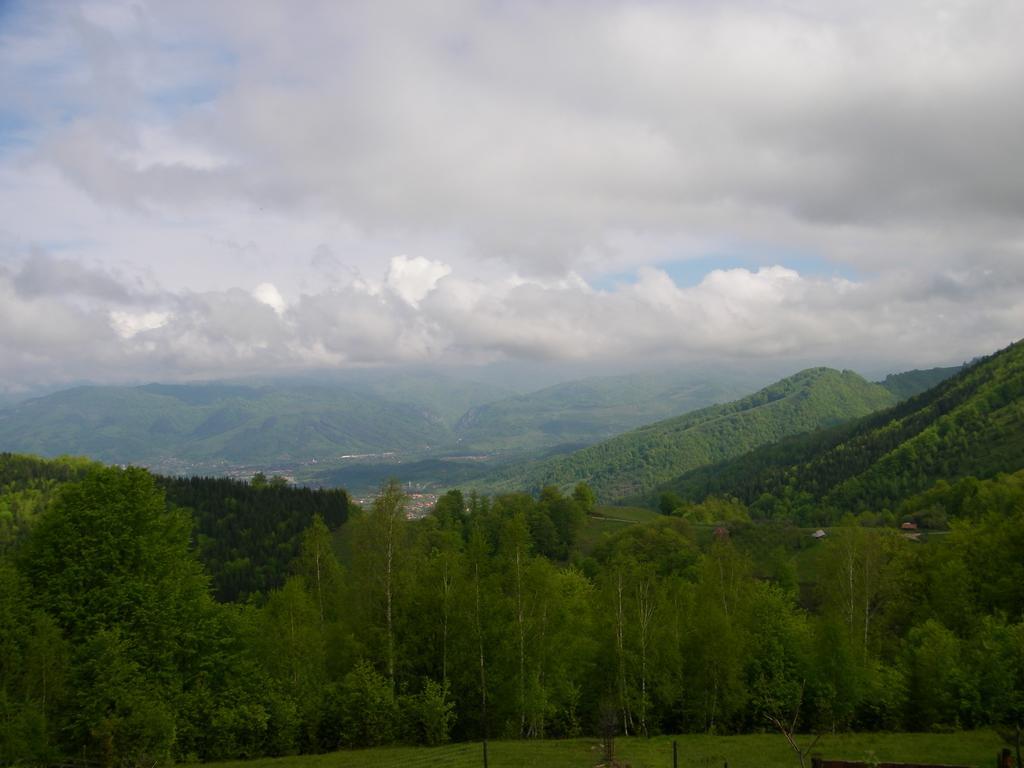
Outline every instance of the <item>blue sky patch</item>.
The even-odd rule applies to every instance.
[[[831,278],[837,277],[859,282],[864,276],[850,265],[831,261],[815,255],[781,251],[775,252],[762,250],[758,254],[732,253],[662,262],[652,265],[668,274],[679,287],[690,287],[698,285],[711,271],[741,268],[754,271],[762,267],[781,266],[795,271],[804,276]],[[637,270],[601,275],[589,283],[594,289],[613,291],[617,286],[634,284],[638,279]]]

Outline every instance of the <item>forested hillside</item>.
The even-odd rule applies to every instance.
[[[730,400],[750,392],[763,383],[764,378],[722,371],[711,374],[705,372],[670,371],[664,372],[586,379],[559,384],[531,393],[503,399],[472,408],[465,413],[454,427],[460,443],[478,450],[521,448],[533,449],[562,444],[589,444],[654,421]]]
[[[962,366],[943,367],[921,370],[917,369],[899,373],[889,374],[879,383],[895,395],[898,400],[904,400],[931,389],[962,370]]]
[[[343,489],[318,490],[289,486],[274,478],[267,481],[258,476],[252,484],[225,478],[181,477],[157,477],[157,483],[163,490],[169,503],[190,513],[194,520],[199,557],[212,575],[215,596],[221,600],[236,600],[263,595],[282,584],[289,573],[290,564],[298,554],[302,534],[318,517],[333,530],[347,521],[351,502]]]
[[[239,604],[214,601],[185,508],[168,503],[158,482],[144,470],[91,467],[56,487],[49,503],[0,564],[0,763],[60,763],[72,758],[110,766],[276,755],[393,743],[438,744],[453,739],[558,737],[600,733],[610,727],[623,734],[762,732],[770,718],[783,718],[802,731],[945,730],[1021,723],[1024,682],[1024,473],[936,485],[914,501],[921,512],[941,509],[953,527],[941,544],[908,538],[891,527],[837,526],[822,542],[793,527],[745,522],[742,504],[727,502],[734,515],[712,536],[700,536],[688,519],[673,516],[623,527],[583,556],[578,539],[594,494],[582,484],[568,497],[555,490],[490,498],[450,491],[427,520],[407,520],[404,496],[395,484],[384,487],[372,506],[345,523],[351,554],[344,568],[335,557],[330,529],[318,515],[304,528],[282,585]],[[268,489],[257,484],[246,504]]]
[[[507,387],[453,375],[447,375],[434,371],[406,371],[389,369],[352,370],[336,375],[336,385],[392,403],[405,405],[436,416],[449,428],[453,427],[468,409],[514,396],[514,391]],[[301,385],[301,380],[294,383]]]
[[[452,454],[531,451],[566,444],[588,444],[647,422],[733,397],[752,390],[756,376],[726,372],[664,372],[597,378],[565,383],[530,394],[513,396],[500,387],[433,373],[364,371],[330,377],[250,383],[154,384],[139,386],[83,386],[28,400],[0,410],[0,445],[3,449],[49,456],[76,454],[107,462],[141,465],[166,474],[226,474],[239,469],[285,469],[309,482],[322,469],[344,469],[359,461],[418,461]]]
[[[350,510],[350,499],[343,489],[316,490],[289,486],[278,478],[265,479],[260,475],[251,483],[223,478],[155,476],[155,481],[171,507],[181,508],[193,526],[189,531],[199,556],[212,577],[214,593],[221,600],[257,599],[283,583],[298,552],[302,534],[317,516],[333,529],[347,521]],[[0,455],[0,551],[9,548],[26,535],[65,483],[82,479],[103,466],[83,459],[65,457],[53,460],[5,453]]]
[[[754,505],[755,511],[766,516],[808,521],[828,521],[845,512],[888,509],[939,480],[969,476],[986,477],[1024,467],[1024,345],[1020,342],[977,362],[935,388],[887,410],[837,428],[801,436],[766,447],[722,465],[703,468],[683,475],[662,487],[692,501],[711,494],[728,494]]]
[[[0,414],[0,444],[10,450],[47,455],[78,453],[102,461],[160,466],[175,472],[188,471],[195,462],[203,466],[306,461],[353,453],[386,451],[401,447],[411,451],[452,441],[451,432],[440,417],[428,411],[344,388],[315,386],[259,387],[216,385],[149,385],[137,387],[80,387],[23,403]]]
[[[794,434],[861,416],[893,404],[897,400],[886,388],[868,382],[854,372],[816,368],[805,370],[735,402],[709,407],[638,429],[566,456],[511,467],[486,478],[483,485],[498,489],[538,489],[547,485],[566,487],[582,480],[590,484],[603,501],[640,495],[687,469],[718,462]]]

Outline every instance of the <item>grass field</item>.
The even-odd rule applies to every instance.
[[[611,534],[634,524],[648,522],[659,517],[659,513],[649,509],[634,507],[626,507],[606,506],[598,505],[587,518],[579,536],[579,547],[585,553],[589,553],[603,539],[606,534]]]
[[[672,768],[672,739],[678,742],[679,765],[688,768],[722,768],[727,761],[729,768],[797,768],[800,763],[782,736],[773,733],[738,736],[685,735],[676,737],[622,738],[615,742],[616,760],[633,768]],[[968,765],[984,767],[992,765],[1002,743],[992,731],[974,731],[949,734],[846,734],[823,737],[812,753],[826,758]],[[455,768],[473,768],[483,765],[483,752],[481,743],[465,743],[433,748],[393,747],[335,752],[323,755],[299,756],[215,764],[221,768],[417,768],[431,766],[451,766]],[[554,741],[501,741],[488,744],[488,768],[591,768],[600,763],[602,754],[599,743],[594,738]],[[797,740],[801,747],[809,742],[809,736]]]

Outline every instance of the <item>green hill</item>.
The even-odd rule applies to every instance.
[[[321,467],[345,470],[354,462],[378,462],[385,476],[392,474],[396,463],[470,453],[501,453],[507,457],[559,446],[588,444],[669,414],[673,415],[747,391],[751,377],[737,373],[693,373],[688,377],[665,373],[596,378],[549,387],[531,395],[509,397],[509,389],[428,371],[373,371],[351,371],[306,379],[125,386],[81,386],[26,400],[0,411],[0,450],[52,456],[68,454],[85,455],[103,462],[139,464],[164,473],[227,473],[244,467],[295,472],[307,480],[318,480]]]
[[[0,445],[4,450],[45,455],[78,454],[107,462],[144,464],[168,471],[187,470],[195,464],[209,468],[218,462],[248,464],[321,460],[345,454],[400,450],[413,451],[451,442],[453,436],[441,417],[425,409],[334,386],[250,386],[213,384],[205,385],[150,385],[135,387],[79,387],[25,402],[0,413]]]
[[[638,429],[566,456],[510,467],[492,475],[481,484],[496,490],[534,489],[547,485],[568,486],[582,480],[588,482],[604,501],[639,496],[686,470],[721,461],[792,434],[834,424],[892,405],[897,399],[882,386],[868,382],[854,372],[813,367],[734,402],[709,407]]]
[[[512,391],[508,388],[426,370],[373,369],[350,371],[336,377],[337,384],[349,390],[385,400],[410,406],[437,416],[449,427],[453,427],[469,409],[512,396]]]
[[[478,451],[521,449],[530,450],[568,444],[581,445],[593,443],[652,422],[739,397],[764,382],[752,376],[718,371],[712,374],[662,371],[607,377],[595,377],[558,384],[527,394],[506,398],[469,409],[454,427],[461,446]]]
[[[940,367],[922,370],[914,370],[889,375],[879,383],[891,392],[900,400],[904,400],[931,389],[962,370],[962,365],[952,367]]]
[[[687,472],[662,487],[693,500],[711,494],[731,494],[748,503],[759,503],[763,513],[794,518],[824,519],[841,511],[884,510],[929,487],[939,479],[952,480],[965,476],[987,477],[1024,468],[1024,343],[1019,342],[987,358],[983,358],[932,389],[884,411],[834,429],[799,436],[719,465]]]

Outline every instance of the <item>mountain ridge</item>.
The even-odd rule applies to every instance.
[[[830,430],[793,437],[775,446],[767,446],[720,464],[682,473],[659,487],[691,500],[714,494],[735,496],[747,503],[769,505],[771,500],[801,510],[814,506],[830,510],[860,511],[891,507],[940,479],[951,480],[966,476],[989,477],[999,472],[1012,472],[1024,467],[1024,343],[1019,342],[963,368],[957,375],[890,408]]]
[[[719,461],[796,432],[835,423],[894,404],[895,396],[882,386],[868,382],[857,373],[820,367],[806,369],[731,403],[712,406],[642,427],[565,456],[501,470],[483,482],[498,490],[535,489],[547,485],[566,486],[582,480],[590,484],[604,501],[639,495],[678,473],[678,467],[694,467]]]

